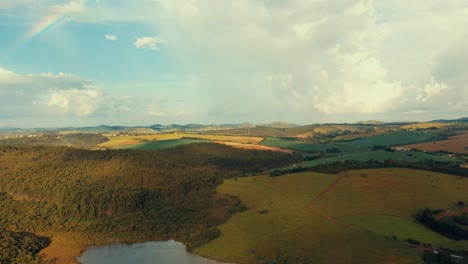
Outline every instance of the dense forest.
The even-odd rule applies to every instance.
[[[43,259],[41,257],[35,256],[38,252],[50,244],[50,239],[29,233],[21,232],[23,233],[9,231],[9,230],[0,229],[0,263],[11,264],[21,264],[25,263],[32,264],[45,264],[50,262]]]
[[[42,146],[16,147],[0,147],[0,227],[9,230],[34,233],[47,230],[64,231],[77,231],[94,236],[103,235],[117,239],[130,240],[174,238],[186,243],[190,248],[200,245],[220,234],[216,226],[222,223],[233,213],[246,208],[236,198],[223,195],[215,195],[215,188],[224,178],[238,177],[253,173],[287,165],[298,161],[300,156],[278,152],[237,149],[218,144],[202,143],[187,145],[160,151],[118,150],[87,150],[64,147]]]
[[[28,146],[39,145],[60,146],[64,146],[82,148],[89,149],[87,148],[92,148],[101,143],[105,142],[109,140],[108,138],[100,134],[82,133],[77,133],[75,134],[46,134],[30,136],[24,136],[2,139],[0,141],[0,146]]]
[[[459,208],[456,210],[452,210],[448,211],[443,209],[434,210],[426,209],[420,211],[415,215],[416,220],[420,222],[426,226],[448,237],[458,240],[468,240],[468,215],[466,212],[468,211],[468,207],[464,207],[464,202],[459,201]]]

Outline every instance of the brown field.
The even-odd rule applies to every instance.
[[[221,141],[214,141],[214,143],[221,144],[229,146],[236,148],[244,149],[257,150],[263,150],[276,151],[286,153],[293,153],[293,151],[289,149],[285,149],[274,147],[265,146],[261,145],[249,144],[245,144],[233,142]]]
[[[383,132],[369,132],[365,133],[362,133],[346,135],[338,136],[333,139],[334,140],[352,140],[362,138],[364,138],[376,136],[385,133]]]
[[[439,128],[452,125],[451,123],[415,123],[413,124],[405,125],[401,126],[401,128],[406,129],[426,129],[431,127],[435,127]]]
[[[39,234],[41,235],[49,237],[52,239],[52,243],[46,248],[39,253],[47,259],[55,259],[57,264],[64,264],[79,263],[76,259],[87,247],[93,245],[98,244],[90,238],[83,235],[84,234],[69,232],[64,233],[49,233]]]
[[[446,140],[429,142],[402,146],[403,148],[416,149],[424,151],[444,151],[456,153],[468,154],[468,131],[459,135],[453,136]]]
[[[130,145],[142,143],[146,141],[157,140],[165,140],[186,138],[207,139],[205,140],[221,141],[232,142],[244,144],[257,144],[263,140],[263,137],[243,136],[234,136],[214,135],[200,134],[178,133],[163,133],[165,134],[160,134],[137,136],[116,136],[104,135],[109,138],[109,141],[98,145],[99,147],[108,148],[115,148]]]

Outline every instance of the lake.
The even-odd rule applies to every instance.
[[[173,263],[180,264],[219,264],[221,263],[192,254],[186,251],[185,245],[179,242],[172,240],[167,241],[134,243],[115,243],[110,245],[99,247],[89,247],[78,259],[78,261],[83,264],[131,264],[135,263],[144,264],[169,264]]]

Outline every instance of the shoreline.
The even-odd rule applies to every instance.
[[[154,242],[159,242],[174,241],[183,244],[186,252],[197,256],[218,262],[221,264],[236,264],[231,262],[226,262],[223,260],[210,257],[197,253],[194,249],[190,249],[182,242],[173,238],[146,239],[138,240],[131,240],[105,239],[101,241],[97,239],[78,237],[77,241],[74,238],[73,233],[69,233],[67,237],[67,233],[40,233],[43,235],[50,237],[52,241],[50,245],[39,252],[38,255],[42,256],[44,259],[51,260],[55,259],[57,264],[70,264],[71,262],[75,264],[82,264],[78,260],[79,257],[83,255],[86,251],[92,247],[103,247],[118,243],[125,244],[147,243]],[[69,244],[63,242],[69,240]],[[79,241],[85,242],[81,244]],[[86,242],[82,239],[88,240]],[[84,234],[78,234],[82,236]]]

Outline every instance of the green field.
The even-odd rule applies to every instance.
[[[409,169],[378,169],[374,170],[359,170],[333,175],[307,172],[276,177],[259,176],[227,180],[218,188],[218,192],[236,196],[249,207],[247,211],[234,215],[229,221],[220,226],[221,237],[197,249],[196,253],[230,262],[243,263],[422,263],[415,250],[408,247],[404,239],[410,238],[437,246],[468,250],[468,241],[459,242],[447,238],[430,230],[415,222],[412,216],[419,208],[445,208],[460,200],[467,200],[468,180],[445,174]],[[390,238],[395,236],[399,239]]]
[[[378,135],[372,137],[362,138],[355,140],[342,143],[344,145],[361,149],[372,147],[374,145],[392,146],[403,145],[412,143],[416,143],[428,141],[437,137],[437,135],[433,133],[426,132],[412,131],[400,131]]]
[[[175,139],[163,140],[151,141],[137,144],[129,145],[121,147],[118,147],[118,149],[128,149],[149,150],[166,149],[179,146],[184,145],[195,143],[205,142],[209,142],[209,141],[201,139],[189,139],[184,138],[180,139]]]
[[[300,141],[292,139],[276,138],[267,138],[259,144],[263,145],[273,147],[285,148],[299,151],[308,152],[324,152],[328,149],[337,148],[343,151],[351,151],[355,149],[354,147],[347,146],[335,144],[322,144],[307,142]]]
[[[335,144],[322,144],[302,141],[284,138],[274,138],[270,137],[261,142],[262,145],[282,148],[286,148],[306,152],[318,152],[320,151],[325,152],[327,149],[336,148],[343,152],[367,150],[375,145],[390,146],[404,145],[406,144],[424,142],[436,138],[436,134],[424,132],[412,131],[398,131],[364,138],[360,138],[350,141],[342,142]]]
[[[436,155],[415,151],[398,151],[394,152],[382,151],[364,151],[360,152],[353,152],[345,153],[335,157],[323,158],[311,161],[304,162],[301,166],[306,167],[312,167],[319,164],[323,164],[332,163],[338,161],[354,160],[355,161],[367,161],[372,159],[378,161],[382,162],[388,159],[392,159],[401,161],[412,162],[421,162],[427,159],[438,161],[449,161],[453,162],[457,161],[456,158]]]

